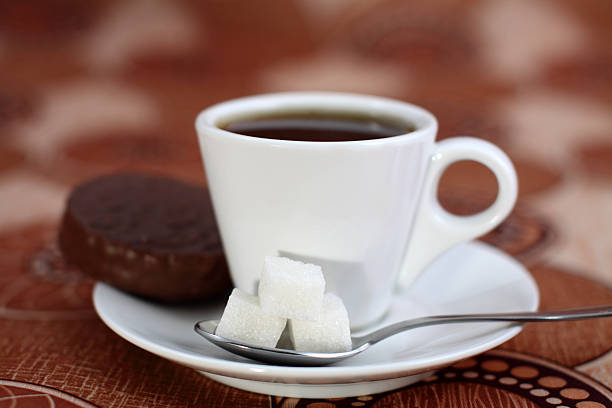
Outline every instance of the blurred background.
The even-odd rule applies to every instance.
[[[196,113],[215,102],[256,93],[296,90],[332,90],[383,95],[423,105],[439,118],[441,138],[467,134],[494,142],[511,155],[520,177],[520,197],[517,209],[506,223],[484,239],[528,263],[536,256],[612,283],[612,73],[612,2],[605,0],[562,1],[500,0],[434,0],[416,3],[401,0],[175,1],[148,0],[110,1],[46,0],[0,1],[0,233],[6,255],[17,237],[51,235],[62,211],[66,194],[76,183],[99,174],[124,169],[154,171],[200,184],[206,184],[193,124]],[[453,166],[445,176],[439,194],[445,206],[463,215],[486,207],[497,191],[491,175],[479,166],[467,163]]]

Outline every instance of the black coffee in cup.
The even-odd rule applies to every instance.
[[[221,127],[226,130],[243,135],[269,139],[299,141],[330,142],[354,141],[380,139],[405,134],[416,130],[414,125],[393,118],[368,116],[355,113],[313,112],[299,112],[293,113],[279,114],[255,117],[234,121]]]

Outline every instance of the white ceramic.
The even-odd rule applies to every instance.
[[[262,364],[230,353],[215,346],[194,332],[193,325],[197,320],[219,318],[223,309],[223,302],[186,308],[171,307],[153,303],[131,296],[99,282],[94,289],[93,300],[97,313],[112,330],[130,342],[157,355],[190,367],[219,382],[249,391],[280,396],[334,398],[370,394],[399,388],[419,380],[435,369],[490,349],[513,337],[521,330],[521,326],[501,323],[476,323],[438,326],[419,329],[399,334],[380,343],[354,357],[334,365],[323,367],[286,367]],[[475,242],[457,246],[441,256],[406,290],[393,295],[389,312],[380,324],[384,324],[424,315],[458,313],[535,311],[538,304],[538,291],[535,283],[523,266],[505,254],[484,244]]]
[[[433,115],[421,108],[407,103],[378,97],[348,94],[302,92],[262,95],[228,101],[206,109],[197,118],[196,125],[213,203],[233,281],[236,287],[255,294],[264,256],[277,254],[322,265],[328,290],[340,295],[348,309],[352,327],[363,327],[377,320],[387,311],[399,276],[401,286],[408,287],[423,269],[442,252],[456,244],[470,240],[491,230],[505,218],[515,203],[517,192],[516,174],[508,157],[494,145],[479,139],[462,137],[435,143],[437,123]],[[388,116],[415,124],[416,130],[408,134],[376,140],[337,142],[310,142],[263,139],[235,134],[218,128],[236,119],[274,113],[306,110],[337,112],[357,112],[363,115]],[[474,160],[489,167],[498,179],[499,193],[494,205],[482,212],[468,217],[457,217],[443,210],[436,198],[438,180],[447,166],[459,160]]]

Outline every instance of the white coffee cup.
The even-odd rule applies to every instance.
[[[395,287],[408,287],[432,260],[450,247],[483,235],[498,225],[513,208],[517,195],[517,175],[509,158],[495,145],[477,138],[459,137],[436,142],[437,122],[433,115],[420,107],[404,102],[374,96],[321,92],[297,92],[252,96],[220,103],[202,111],[195,122],[215,212],[233,281],[236,287],[255,294],[265,255],[281,255],[322,265],[329,291],[341,296],[349,312],[352,328],[363,327],[378,320],[388,309]],[[328,142],[278,140],[245,136],[224,130],[220,127],[243,118],[305,111],[356,113],[360,115],[391,117],[414,125],[416,130],[403,135],[372,140]],[[443,209],[437,199],[437,184],[446,167],[461,160],[473,160],[487,166],[497,178],[498,194],[494,203],[484,211],[471,216],[456,216]]]

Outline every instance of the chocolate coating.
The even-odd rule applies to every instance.
[[[59,235],[59,246],[66,260],[80,268],[84,273],[126,291],[152,299],[169,302],[195,301],[224,293],[230,288],[230,280],[208,192],[202,188],[164,177],[137,173],[118,173],[97,178],[77,186],[69,196]]]

